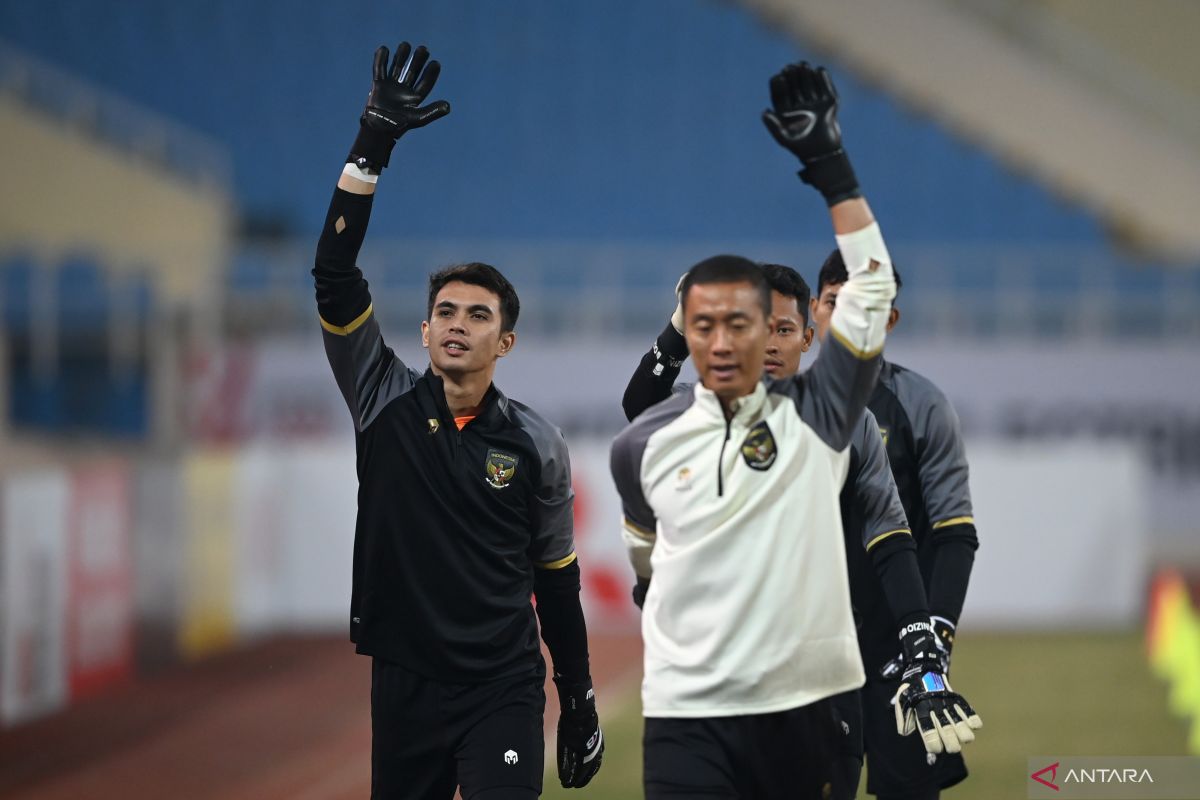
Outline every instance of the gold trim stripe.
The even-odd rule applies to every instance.
[[[861,360],[869,360],[876,357],[882,352],[883,346],[871,351],[866,351],[859,348],[852,344],[847,337],[831,325],[830,332],[836,340],[848,350],[857,358]]]
[[[345,326],[337,326],[330,323],[323,318],[320,318],[321,325],[327,332],[337,335],[345,336],[351,334],[365,323],[369,318],[373,312],[373,302],[365,311],[352,321]]]
[[[974,524],[974,520],[973,516],[961,516],[934,523],[932,529],[937,530],[941,528],[947,527],[960,524]]]
[[[576,553],[572,552],[567,556],[552,562],[536,563],[536,566],[541,569],[554,570],[560,569],[565,567],[576,561],[577,557]]]
[[[652,531],[631,521],[627,518],[623,518],[623,526],[631,533],[645,540],[650,540],[656,538],[656,531]]]
[[[873,538],[867,543],[866,548],[869,552],[870,549],[881,541],[894,535],[900,534],[911,535],[911,531],[907,528],[902,528],[883,533]]]

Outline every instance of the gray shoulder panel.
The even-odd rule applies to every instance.
[[[365,430],[388,403],[412,389],[418,374],[406,366],[384,342],[375,314],[371,313],[362,324],[348,332],[333,332],[323,328],[323,340],[327,356],[339,387],[354,419],[357,430]]]
[[[627,520],[638,526],[653,532],[656,527],[656,518],[643,493],[641,482],[641,470],[642,460],[648,441],[653,434],[679,417],[693,404],[695,396],[694,391],[680,391],[642,413],[617,436],[612,445],[610,457],[610,469],[622,502],[623,512]]]
[[[902,531],[909,531],[909,527],[890,467],[877,420],[870,410],[865,410],[852,445],[859,454],[857,474],[852,477],[856,502],[861,510],[863,522],[862,535],[865,548],[890,534]]]
[[[905,410],[913,427],[913,438],[916,445],[919,478],[929,521],[935,528],[941,523],[973,516],[969,487],[969,471],[958,418],[951,404],[939,388],[926,378],[906,368],[895,368],[890,382],[897,399]]]
[[[786,395],[792,399],[800,416],[829,447],[840,451],[850,444],[857,432],[861,416],[874,389],[882,359],[878,355],[865,359],[860,358],[834,337],[830,336],[821,343],[821,352],[814,365],[807,371],[793,377],[771,382],[768,386],[769,391]]]
[[[535,492],[533,513],[534,521],[530,556],[533,561],[543,564],[554,563],[574,553],[573,524],[573,491],[569,453],[565,439],[558,428],[532,409],[522,403],[509,399],[506,404],[508,417],[529,436],[539,457],[539,469],[538,486]]]

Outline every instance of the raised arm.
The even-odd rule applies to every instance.
[[[642,358],[630,379],[623,396],[622,404],[627,420],[632,421],[649,407],[668,398],[672,393],[682,365],[688,356],[688,346],[683,334],[683,313],[679,298],[679,290],[683,280],[682,276],[676,286],[676,307],[669,322],[652,347]]]
[[[770,83],[773,108],[763,114],[764,123],[777,142],[798,157],[804,166],[799,177],[820,191],[829,206],[837,242],[847,267],[848,279],[840,291],[827,338],[814,368],[796,379],[798,412],[830,446],[841,451],[849,444],[861,424],[865,408],[877,380],[889,313],[896,288],[889,254],[842,145],[837,116],[837,94],[827,70],[803,63],[786,67]],[[951,690],[944,674],[940,648],[925,613],[927,603],[911,543],[884,530],[870,549],[891,607],[907,621],[898,632],[904,666],[894,701],[898,733],[920,732],[928,753],[958,752],[982,723],[964,698]]]
[[[413,380],[407,368],[384,343],[375,316],[368,285],[356,263],[367,229],[376,185],[383,168],[387,166],[396,140],[407,130],[424,125],[450,112],[444,101],[418,108],[433,86],[440,68],[436,61],[426,64],[429,52],[422,46],[413,53],[407,42],[400,45],[389,71],[387,47],[381,47],[375,52],[373,83],[357,137],[334,192],[318,244],[313,273],[326,353],[340,389],[351,412],[358,430],[366,428],[386,404],[410,388]],[[411,52],[412,59],[404,73]]]
[[[800,385],[797,396],[800,413],[832,448],[843,449],[850,441],[877,379],[890,302],[896,292],[889,254],[842,145],[836,90],[827,71],[802,64],[788,66],[770,80],[773,108],[763,113],[764,124],[778,143],[798,157],[803,165],[800,178],[820,191],[829,206],[837,242],[847,265],[849,279],[841,291],[851,290],[844,303],[841,295],[831,323],[831,332],[813,369],[796,379]]]

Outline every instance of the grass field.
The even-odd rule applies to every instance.
[[[962,633],[955,649],[952,677],[956,688],[966,694],[984,719],[985,727],[966,753],[972,777],[942,795],[957,800],[1004,800],[1026,798],[1027,758],[1034,755],[1186,755],[1187,729],[1183,721],[1171,717],[1166,710],[1166,688],[1149,673],[1140,633],[1114,634],[1047,633],[973,635]],[[601,800],[627,800],[641,796],[641,725],[636,686],[625,697],[612,699],[603,706],[607,745],[604,768],[585,792],[562,790],[549,775],[544,797]]]

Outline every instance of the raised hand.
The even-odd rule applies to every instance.
[[[432,90],[440,72],[440,63],[429,60],[429,50],[419,45],[414,52],[409,42],[401,42],[389,64],[389,49],[381,45],[374,54],[372,86],[365,109],[360,119],[360,131],[348,160],[363,169],[376,173],[388,165],[395,142],[408,130],[423,127],[449,113],[450,103],[441,100],[422,105]]]
[[[448,114],[451,106],[445,101],[438,101],[421,106],[432,90],[440,72],[440,64],[436,61],[429,61],[429,52],[425,46],[418,46],[414,53],[408,42],[401,42],[388,69],[389,51],[386,46],[380,46],[374,55],[373,84],[362,119],[363,124],[397,139],[408,130],[421,127]]]
[[[770,79],[770,91],[773,108],[764,111],[762,116],[765,126],[778,143],[798,157],[806,168],[799,173],[802,179],[822,192],[829,205],[861,196],[853,170],[842,146],[841,130],[837,119],[838,97],[830,75],[825,68],[813,68],[806,61],[786,67]]]

